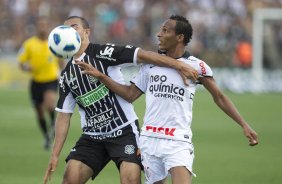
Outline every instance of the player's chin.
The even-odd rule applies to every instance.
[[[159,50],[165,50],[167,49],[163,46],[165,45],[160,44],[158,46]]]

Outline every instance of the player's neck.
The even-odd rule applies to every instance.
[[[174,58],[178,58],[182,57],[185,52],[185,48],[184,50],[185,47],[181,48],[175,47],[175,48],[167,50],[166,53],[167,56]]]
[[[45,34],[37,34],[37,37],[41,40],[47,40],[48,36]]]
[[[90,42],[88,41],[83,41],[79,50],[74,56],[76,58],[80,57],[85,51],[87,48]]]

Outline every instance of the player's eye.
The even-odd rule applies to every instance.
[[[78,24],[73,24],[69,26],[73,27],[74,29],[78,29]]]

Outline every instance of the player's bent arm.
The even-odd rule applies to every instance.
[[[54,172],[57,166],[59,158],[60,153],[62,149],[68,133],[70,122],[71,114],[67,113],[63,113],[59,112],[56,119],[55,126],[55,138],[49,163],[44,176],[44,184],[46,184],[51,178],[52,173]]]
[[[136,99],[142,95],[142,92],[134,85],[136,84],[132,84],[129,86],[121,84],[120,84],[116,82],[106,75],[104,74],[101,75],[101,76],[97,78],[100,81],[111,90],[115,93],[120,96],[124,99],[130,103],[134,102]]]
[[[167,56],[156,53],[151,51],[147,51],[140,48],[139,47],[137,55],[137,59],[138,63],[147,63],[156,65],[160,66],[173,68],[179,71],[181,75],[184,80],[188,78],[194,81],[198,78],[198,73],[194,68],[189,65]],[[183,81],[186,83],[187,83],[187,81]]]
[[[87,74],[92,76],[96,78],[111,90],[115,93],[123,98],[127,101],[131,103],[137,99],[138,97],[142,95],[142,92],[133,84],[130,85],[130,86],[117,83],[108,76],[102,73],[95,68],[91,65],[87,63],[76,60],[75,59],[75,64],[77,64],[80,68],[81,69],[83,74]]]
[[[199,79],[204,86],[210,93],[212,96],[215,103],[229,116],[235,121],[242,127],[246,126],[246,122],[244,120],[240,115],[236,108],[228,97],[223,94],[223,93],[218,87],[215,81],[212,77],[204,77]]]
[[[215,103],[230,117],[242,127],[244,131],[244,133],[249,139],[250,145],[252,146],[257,144],[258,142],[257,133],[253,130],[251,128],[241,115],[235,106],[229,98],[220,90],[215,81],[212,77],[204,77],[199,79],[200,81],[204,86],[211,94]]]

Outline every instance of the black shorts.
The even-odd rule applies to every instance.
[[[88,166],[93,169],[93,174],[92,179],[94,179],[99,173],[108,163],[110,160],[114,161],[118,169],[119,169],[122,161],[125,161],[135,163],[142,167],[140,153],[137,145],[137,141],[139,138],[139,129],[138,121],[135,122],[119,130],[112,134],[111,133],[112,137],[108,138],[104,138],[83,134],[72,149],[70,153],[66,159],[66,162],[71,159],[78,160],[82,162]],[[137,131],[135,127],[138,127]]]
[[[31,98],[34,105],[35,106],[36,106],[40,105],[43,101],[43,94],[48,90],[52,90],[56,92],[57,92],[58,88],[58,81],[56,80],[53,81],[44,83],[40,83],[33,81],[31,81],[30,88]]]

